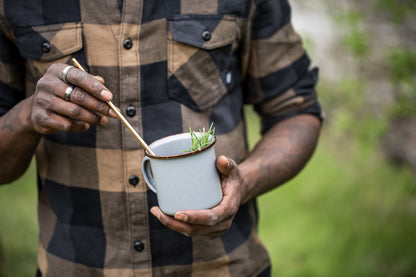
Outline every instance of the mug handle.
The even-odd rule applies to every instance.
[[[148,187],[155,193],[157,193],[156,190],[156,185],[151,172],[149,164],[151,158],[145,157],[144,158],[142,161],[142,167],[141,167],[144,178]]]

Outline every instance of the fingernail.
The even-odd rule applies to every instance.
[[[104,116],[102,116],[100,120],[100,126],[105,126],[108,122],[108,118]]]
[[[112,94],[112,93],[107,90],[102,90],[101,93],[100,93],[103,98],[107,101],[111,100],[113,95]]]
[[[150,210],[153,215],[160,220],[160,213],[156,210],[158,209],[152,208]]]
[[[229,162],[228,158],[224,157],[226,156],[221,156],[225,159],[226,159],[227,165],[227,170],[229,170],[231,166],[230,162]]]
[[[187,222],[188,220],[188,216],[182,213],[176,213],[175,215],[175,219],[176,219],[183,222]]]

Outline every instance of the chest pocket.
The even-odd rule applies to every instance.
[[[74,23],[69,23],[57,24],[18,28],[15,33],[17,47],[22,57],[28,59],[31,66],[43,75],[52,63],[63,62],[67,62],[70,57],[70,55],[82,49],[83,45],[82,40],[82,23]]]
[[[239,29],[234,17],[225,15],[179,15],[168,18],[169,35],[167,48],[168,50],[168,94],[170,98],[182,103],[196,111],[202,111],[211,107],[219,101],[227,92],[232,80],[232,69],[235,64],[233,54],[238,45]]]

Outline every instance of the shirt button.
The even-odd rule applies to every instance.
[[[134,241],[134,249],[139,252],[142,252],[144,248],[144,244],[140,241],[136,241],[135,243]]]
[[[128,38],[124,40],[123,45],[125,49],[131,49],[133,45],[133,44],[130,38]]]
[[[133,117],[136,113],[136,109],[133,105],[129,105],[126,109],[126,113],[129,117]]]
[[[211,38],[211,33],[208,31],[206,30],[202,32],[201,36],[204,41],[209,41]]]
[[[42,48],[41,46],[42,52],[47,53],[50,51],[51,47],[50,43],[47,41],[46,41],[42,43]]]
[[[135,186],[139,183],[139,179],[138,176],[134,175],[133,175],[129,177],[129,183],[134,186]]]

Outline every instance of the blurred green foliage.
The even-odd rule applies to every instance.
[[[273,276],[294,277],[330,277],[334,276],[347,277],[366,277],[370,276],[389,277],[416,276],[416,225],[413,220],[416,213],[416,183],[411,171],[405,168],[400,169],[393,166],[377,151],[377,144],[372,143],[384,127],[384,123],[372,117],[359,120],[354,113],[362,108],[362,103],[353,96],[359,96],[364,84],[350,80],[344,80],[337,91],[329,90],[322,85],[318,88],[323,98],[321,103],[331,103],[332,106],[325,106],[330,112],[324,127],[319,145],[312,159],[303,171],[295,178],[283,186],[259,197],[260,223],[259,228],[260,236],[270,251],[273,264]],[[259,138],[254,115],[249,115],[249,140],[253,146]],[[354,95],[348,96],[348,91]]]
[[[396,90],[396,94],[397,100],[395,104],[392,108],[392,112],[393,116],[397,116],[416,115],[416,51],[407,47],[397,46],[398,47],[391,48],[387,55],[390,71],[390,78],[393,85]]]
[[[20,179],[9,185],[4,185],[0,186],[0,254],[1,258],[0,263],[0,277],[18,277],[35,276],[37,266],[36,266],[38,234],[37,215],[37,195],[35,165],[34,161],[29,169]]]
[[[370,50],[370,34],[366,28],[364,24],[365,19],[363,13],[358,10],[349,10],[334,16],[335,23],[337,23],[339,27],[346,29],[343,40],[345,45],[349,49],[352,54],[359,58],[365,58],[368,54]]]
[[[416,115],[416,51],[409,47],[401,45],[399,40],[396,46],[386,49],[385,66],[390,70],[390,79],[396,93],[396,102],[391,108],[390,116],[399,116]],[[340,10],[333,18],[338,27],[345,30],[343,37],[344,44],[351,54],[356,58],[356,62],[366,68],[365,62],[375,47],[379,47],[379,45],[371,45],[371,33],[366,23],[368,11],[356,9]],[[374,0],[372,5],[373,9],[373,16],[386,17],[379,12],[385,12],[390,16],[386,19],[391,21],[391,24],[398,28],[403,24],[406,18],[413,15],[416,8],[416,0],[403,0],[399,1],[393,0]],[[362,76],[361,82],[365,82],[365,76]]]
[[[398,24],[402,23],[405,18],[413,13],[416,9],[416,0],[375,0],[373,6],[374,4],[375,9],[380,11],[384,11],[390,14],[391,16],[392,22]]]
[[[388,129],[388,115],[376,115],[367,108],[365,94],[367,87],[365,80],[357,78],[342,78],[338,81],[334,82],[330,82],[323,80],[319,83],[318,88],[321,103],[327,115],[326,124],[331,126],[331,136],[334,139],[344,140],[347,138],[352,138],[356,141],[359,141],[362,146],[361,151],[365,151],[365,153],[371,153],[377,149],[380,139]]]

